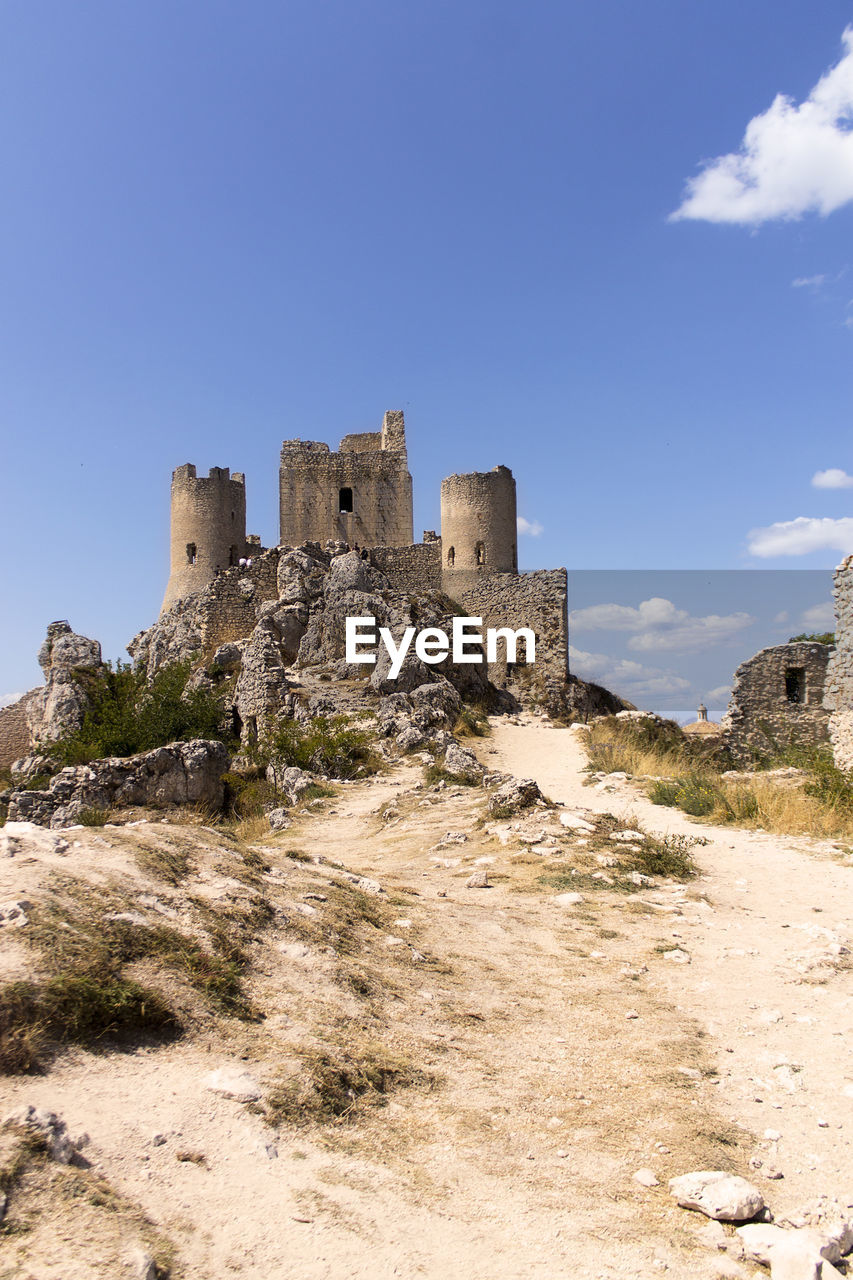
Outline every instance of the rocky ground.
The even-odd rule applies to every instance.
[[[499,1277],[750,1277],[757,1271],[733,1229],[677,1205],[667,1180],[709,1168],[747,1176],[781,1222],[819,1195],[852,1203],[850,1134],[853,1073],[847,915],[850,857],[831,845],[710,827],[653,806],[619,777],[589,786],[580,732],[525,716],[493,721],[493,735],[474,744],[486,767],[534,779],[557,807],[490,815],[484,788],[426,784],[416,758],[301,807],[282,832],[234,835],[200,825],[147,822],[131,827],[0,833],[0,962],[6,982],[31,971],[35,955],[26,931],[82,895],[89,921],[73,915],[69,927],[153,930],[163,923],[197,943],[239,926],[245,956],[244,1005],[216,1006],[196,972],[139,952],[131,974],[168,995],[186,1029],[180,1039],[100,1052],[68,1050],[40,1074],[3,1077],[0,1096],[18,1122],[3,1131],[8,1205],[0,1249],[0,1275],[36,1280],[168,1274],[190,1278]],[[23,1152],[28,1105],[58,1113],[72,1138],[89,1135],[70,1164]],[[664,854],[677,866],[691,851],[701,874],[685,882],[648,874]],[[661,844],[643,832],[681,837]]]

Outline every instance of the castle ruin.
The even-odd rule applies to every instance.
[[[279,545],[266,551],[256,535],[246,536],[246,492],[244,475],[213,467],[208,477],[197,477],[193,464],[178,467],[173,474],[171,497],[171,571],[160,617],[191,597],[196,598],[195,620],[202,619],[201,645],[205,651],[245,633],[258,605],[275,597],[276,566],[279,549],[312,543],[358,549],[366,560],[385,574],[393,588],[410,592],[441,591],[473,616],[482,616],[485,627],[532,627],[537,637],[536,679],[553,690],[567,679],[567,577],[565,569],[518,573],[515,479],[509,467],[447,477],[441,484],[441,532],[425,531],[422,542],[414,542],[412,477],[409,472],[403,411],[388,411],[379,431],[346,435],[335,452],[325,443],[295,439],[282,442],[279,478]],[[509,666],[501,649],[496,663],[490,664],[490,678],[505,687],[522,678],[523,659]]]

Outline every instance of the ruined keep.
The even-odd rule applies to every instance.
[[[342,541],[351,546],[405,546],[414,543],[412,479],[408,465],[403,411],[388,411],[384,416],[381,431],[345,435],[337,452],[331,452],[327,444],[296,439],[282,442],[279,481],[280,503],[280,545],[298,546],[306,542]]]
[[[448,476],[441,484],[441,517],[442,569],[448,595],[472,585],[483,574],[518,573],[516,498],[516,484],[511,472],[506,466],[497,466],[491,472]]]
[[[740,666],[735,674],[730,702],[722,721],[723,741],[738,761],[748,762],[757,756],[767,755],[792,745],[821,745],[830,742],[830,712],[825,700],[829,663],[835,651],[831,646],[809,640],[766,648]]]
[[[171,487],[171,520],[170,575],[161,611],[165,612],[178,601],[198,591],[214,579],[224,569],[235,565],[247,555],[245,482],[242,473],[231,474],[228,468],[213,467],[208,477],[198,477],[194,464],[185,464],[173,470]]]

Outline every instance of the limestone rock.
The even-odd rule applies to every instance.
[[[444,768],[450,773],[469,782],[479,782],[486,771],[477,759],[473,752],[463,747],[454,740],[448,744],[444,754]]]
[[[764,1207],[764,1200],[760,1191],[743,1178],[720,1171],[697,1171],[671,1179],[669,1183],[670,1190],[680,1206],[697,1210],[711,1218],[723,1221],[744,1222],[756,1216]]]
[[[222,742],[197,739],[176,743],[127,758],[112,757],[93,761],[84,766],[68,766],[56,774],[46,791],[14,791],[10,798],[9,817],[14,821],[27,821],[56,828],[75,822],[81,809],[144,805],[159,808],[190,803],[204,804],[216,809],[221,808],[224,797],[223,774],[229,767],[229,753]]]
[[[278,808],[268,811],[267,816],[270,826],[272,830],[285,830],[292,825],[292,821],[285,808]]]
[[[483,870],[473,872],[466,882],[466,888],[488,888],[492,887],[489,880],[487,872]]]
[[[87,676],[98,672],[102,666],[100,645],[95,641],[74,633],[66,620],[49,624],[46,639],[39,651],[38,658],[46,679],[45,687],[36,693],[30,701],[27,712],[32,738],[35,743],[50,743],[69,736],[81,727],[85,713],[91,703],[85,681]]]
[[[266,775],[267,780],[276,788],[280,796],[290,805],[295,805],[300,798],[314,783],[314,777],[296,766],[282,766],[272,762],[267,766]]]
[[[658,1179],[652,1170],[648,1168],[641,1168],[632,1175],[634,1181],[647,1188],[652,1188],[660,1185]]]
[[[530,807],[544,799],[537,783],[532,779],[511,778],[499,787],[491,796],[488,803],[488,812],[494,816],[510,816]]]
[[[582,894],[575,892],[569,892],[557,895],[553,899],[554,904],[562,908],[566,908],[578,905],[584,901]]]

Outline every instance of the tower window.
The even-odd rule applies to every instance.
[[[449,546],[447,553],[446,561],[448,567],[453,567],[455,562],[455,549],[453,546]]]
[[[229,553],[229,566],[233,566],[237,564],[238,555],[237,554],[238,549],[235,545],[231,545]]]
[[[354,509],[353,504],[353,491],[351,487],[344,487],[339,490],[339,509],[340,513],[352,513]]]
[[[475,553],[476,551],[476,562],[479,567],[485,565],[485,544],[481,541],[476,544]]]
[[[805,702],[805,668],[787,668],[785,672],[785,688],[787,702],[798,704]]]
[[[197,548],[195,543],[189,543],[186,545],[187,565],[195,565],[197,558]]]

